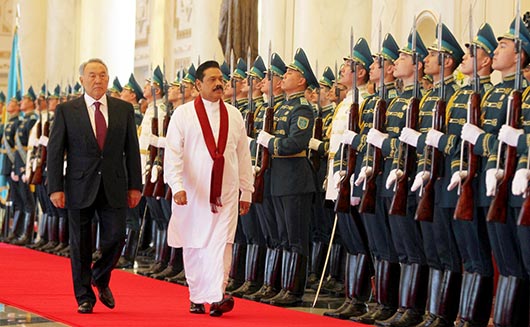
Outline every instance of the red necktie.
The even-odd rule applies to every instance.
[[[101,111],[100,110],[101,103],[97,101],[95,103],[94,101],[95,111],[95,115],[96,137],[100,150],[103,150],[105,140],[107,132],[107,125],[104,117]]]

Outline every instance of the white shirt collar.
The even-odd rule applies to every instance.
[[[84,93],[84,99],[87,106],[87,108],[89,108],[93,107],[94,102],[99,101],[103,106],[107,108],[107,97],[106,95],[102,96],[99,100],[97,100],[93,98],[86,93]]]

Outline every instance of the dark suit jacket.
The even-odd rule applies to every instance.
[[[127,207],[127,191],[132,189],[141,190],[141,173],[139,147],[132,104],[107,96],[108,112],[107,132],[104,149],[100,151],[91,125],[83,95],[81,97],[57,106],[47,148],[48,194],[64,190],[66,199],[66,208],[71,209],[79,209],[89,207],[95,200],[102,182],[109,206],[116,208]],[[66,176],[63,176],[64,157],[65,153],[67,164]]]

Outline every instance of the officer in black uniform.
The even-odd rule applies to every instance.
[[[281,289],[280,282],[280,273],[282,253],[281,244],[273,205],[271,196],[270,173],[270,168],[263,172],[264,185],[263,188],[263,201],[260,203],[252,203],[256,211],[258,221],[264,234],[266,246],[265,263],[263,274],[264,278],[262,287],[257,291],[252,294],[242,296],[253,301],[259,301],[263,298],[271,298],[277,294]],[[270,65],[264,77],[261,87],[261,91],[266,97],[267,102],[256,108],[253,134],[257,136],[264,126],[266,115],[266,111],[269,106],[273,104],[273,113],[278,109],[285,99],[281,86],[281,80],[286,71],[286,67],[283,61],[279,55],[274,53],[270,59]],[[257,144],[254,139],[251,144],[251,154],[256,165],[255,173],[259,173],[262,162],[262,152],[268,150]],[[272,92],[272,103],[269,104]]]
[[[479,215],[486,216],[489,208],[490,203],[496,189],[497,182],[502,176],[496,168],[498,143],[497,139],[501,126],[506,123],[506,114],[509,104],[509,95],[514,90],[517,65],[515,46],[515,20],[520,20],[520,39],[522,43],[521,62],[521,68],[527,65],[530,52],[530,34],[519,17],[512,21],[509,31],[498,38],[499,44],[494,53],[493,69],[498,70],[502,76],[502,81],[486,94],[482,102],[481,127],[466,123],[462,129],[462,138],[474,145],[474,152],[482,157],[477,190]],[[516,224],[518,210],[521,206],[522,197],[510,195],[508,203],[506,223],[492,222],[487,223],[488,233],[493,254],[500,274],[497,284],[497,289],[493,317],[494,325],[499,326],[525,326],[528,322],[528,277],[524,268],[520,244],[522,244],[518,236]]]
[[[442,167],[441,177],[434,182],[434,213],[431,221],[422,221],[421,226],[424,242],[424,249],[430,270],[429,282],[430,288],[428,295],[427,311],[423,323],[417,326],[448,326],[455,321],[458,310],[458,302],[461,285],[461,262],[452,227],[452,222],[457,200],[456,190],[450,191],[445,190],[451,178],[451,157],[444,156]],[[431,155],[434,151],[434,147],[426,145],[427,132],[432,128],[433,110],[440,99],[440,88],[443,82],[445,89],[442,100],[447,102],[458,88],[453,76],[454,71],[460,63],[464,54],[460,46],[448,28],[442,24],[441,35],[437,35],[441,48],[436,43],[429,48],[429,54],[425,59],[425,73],[433,76],[434,86],[422,99],[420,106],[419,118],[417,131],[409,128],[404,128],[400,136],[400,140],[416,148],[419,159],[417,174],[410,190],[416,191],[430,178]],[[455,132],[444,125],[442,132],[454,135]],[[442,71],[441,64],[444,65],[444,76],[441,76]],[[442,63],[440,50],[444,54]]]
[[[274,114],[274,132],[270,134],[262,130],[258,135],[257,143],[267,148],[272,157],[271,164],[271,196],[277,220],[278,230],[283,251],[282,265],[283,269],[282,278],[282,290],[275,297],[260,300],[270,304],[282,306],[292,306],[300,304],[305,288],[307,265],[307,260],[309,253],[309,224],[313,194],[316,190],[310,163],[307,157],[307,146],[312,135],[313,119],[313,108],[304,96],[305,89],[310,85],[316,86],[318,82],[312,71],[310,64],[303,50],[297,49],[293,63],[289,65],[281,84],[287,98]]]

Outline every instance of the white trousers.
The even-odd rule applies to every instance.
[[[183,259],[187,283],[189,287],[190,301],[198,304],[205,303],[211,303],[221,301],[223,298],[228,279],[232,257],[232,243],[226,243],[226,237],[211,237],[205,248],[183,248]]]

